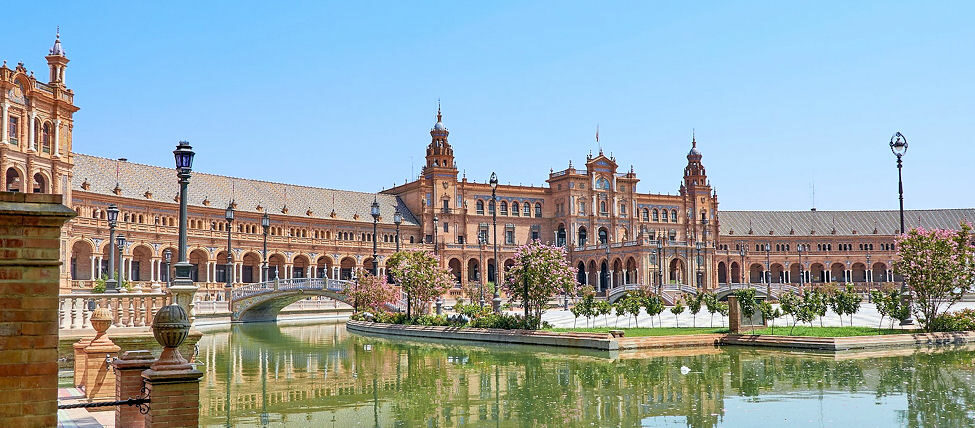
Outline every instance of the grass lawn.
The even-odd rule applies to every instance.
[[[607,333],[611,330],[621,330],[625,332],[625,337],[667,336],[702,334],[725,334],[730,331],[726,328],[719,327],[711,328],[703,327],[697,328],[687,327],[675,328],[677,327],[654,328],[614,328],[601,327],[597,328],[556,328],[548,329],[548,331],[559,332]]]
[[[881,329],[869,327],[860,327],[856,326],[850,327],[813,327],[797,325],[790,333],[790,326],[776,326],[774,330],[775,335],[822,337],[837,337],[860,336],[887,334],[894,334],[913,333],[920,332],[916,330],[886,329]],[[755,329],[751,334],[772,335],[772,329],[771,328]]]

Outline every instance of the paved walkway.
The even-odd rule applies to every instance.
[[[90,412],[86,409],[82,408],[58,410],[58,427],[71,428],[90,428],[115,427],[115,417],[114,408],[107,407],[102,411],[94,412]],[[59,404],[73,404],[86,402],[84,393],[77,388],[72,387],[68,388],[58,388],[58,396]]]
[[[652,327],[677,327],[679,322],[679,327],[707,327],[711,326],[711,317],[704,306],[697,315],[695,322],[692,314],[686,308],[684,313],[675,318],[669,307],[657,317],[653,317]],[[642,310],[635,324],[632,316],[621,316],[617,319],[614,312],[605,317],[601,316],[589,320],[589,326],[596,327],[635,327],[638,323],[639,327],[651,327],[651,318]],[[548,310],[543,316],[543,320],[549,322],[555,327],[572,327],[575,320],[575,327],[587,327],[587,320],[582,316],[576,320],[570,311],[560,310]],[[853,325],[877,328],[880,323],[880,316],[873,303],[863,303],[857,313],[853,315]],[[823,326],[841,326],[840,318],[834,313],[829,310],[823,320]],[[969,308],[975,308],[975,302],[960,302],[952,306],[952,310],[959,310]],[[727,326],[727,320],[716,313],[713,322],[715,327]],[[788,316],[774,320],[777,326],[791,325],[791,319]],[[850,316],[843,316],[842,326],[850,326]],[[884,317],[884,329],[889,327],[889,318]],[[813,323],[814,327],[821,325],[818,318]],[[896,321],[893,327],[900,328]],[[918,328],[916,324],[911,328]]]

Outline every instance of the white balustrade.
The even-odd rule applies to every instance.
[[[94,301],[94,307],[108,308],[113,317],[113,327],[142,327],[151,325],[153,316],[158,309],[168,303],[169,299],[165,293],[75,293],[59,295],[60,321],[59,326],[63,329],[79,329],[92,327],[90,321],[92,313],[88,306]]]

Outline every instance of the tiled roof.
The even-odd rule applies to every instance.
[[[398,206],[403,216],[403,225],[418,225],[418,221],[406,206],[397,196],[292,185],[208,174],[194,171],[190,180],[188,202],[190,206],[204,207],[204,200],[208,200],[211,208],[224,209],[233,197],[237,204],[237,211],[256,212],[260,204],[268,213],[281,215],[283,207],[287,206],[289,216],[309,218],[329,218],[333,208],[336,213],[335,219],[372,223],[371,204],[376,197],[380,205],[381,218],[380,223],[393,224],[394,210]],[[178,186],[175,169],[124,162],[119,162],[119,186],[121,190],[120,197],[146,200],[145,193],[150,192],[154,201],[173,202],[178,192]],[[75,153],[72,184],[72,190],[115,196],[116,178],[116,160]],[[89,189],[84,191],[81,185],[87,181]],[[312,215],[305,215],[310,210]]]
[[[718,211],[721,236],[766,236],[770,236],[851,235],[868,235],[876,233],[882,235],[895,235],[899,233],[899,210],[884,210],[882,211]],[[905,228],[909,229],[915,227],[957,229],[962,221],[975,222],[975,209],[960,209],[910,210],[905,210]]]

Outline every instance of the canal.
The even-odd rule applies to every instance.
[[[975,427],[975,346],[827,354],[733,347],[613,353],[530,347],[467,345],[454,342],[419,342],[353,335],[341,324],[312,324],[306,325],[248,324],[206,333],[199,343],[204,378],[201,387],[201,424],[205,426],[426,427],[474,426],[661,426],[665,427],[826,426],[882,427],[903,426]]]

